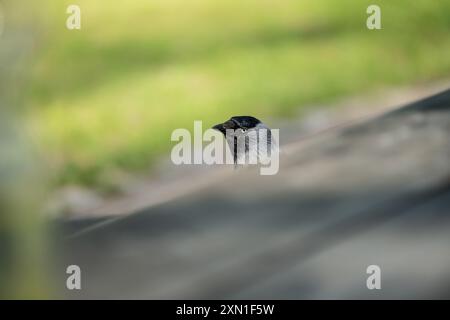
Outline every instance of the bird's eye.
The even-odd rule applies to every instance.
[[[242,132],[244,133],[249,129],[246,128],[241,128]]]

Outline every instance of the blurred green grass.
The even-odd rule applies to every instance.
[[[144,171],[171,146],[170,135],[173,129],[181,127],[191,128],[194,120],[203,120],[205,127],[234,115],[253,115],[259,118],[292,116],[299,113],[307,104],[331,101],[337,97],[397,85],[421,83],[450,75],[450,2],[443,0],[390,1],[320,0],[301,1],[249,0],[244,1],[224,0],[181,0],[77,1],[82,11],[82,30],[70,31],[65,28],[66,8],[71,1],[44,0],[40,2],[43,18],[40,27],[42,36],[27,92],[27,121],[54,174],[55,184],[82,184],[105,190],[112,189],[123,173]],[[380,5],[382,12],[382,30],[370,31],[366,28],[366,7],[374,3]]]

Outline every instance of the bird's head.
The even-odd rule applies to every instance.
[[[247,155],[253,155],[257,158],[261,156],[261,144],[265,144],[265,149],[269,151],[269,155],[276,144],[272,140],[272,136],[269,127],[256,118],[251,116],[234,116],[223,123],[218,124],[212,127],[212,128],[221,132],[225,137],[231,151],[234,157],[234,162],[237,163],[239,159],[243,159]],[[264,140],[259,139],[258,135],[261,129],[268,130]],[[241,148],[239,147],[239,143],[241,144]]]
[[[258,126],[262,124],[261,121],[251,116],[236,116],[232,117],[227,121],[223,123],[218,124],[212,127],[214,129],[219,131],[225,135],[227,129],[236,130],[240,130],[243,132],[245,132],[252,129],[256,129]]]

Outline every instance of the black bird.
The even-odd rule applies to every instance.
[[[264,157],[270,157],[272,152],[278,151],[276,142],[272,136],[271,129],[255,117],[249,116],[233,116],[226,122],[215,125],[212,128],[221,132],[225,137],[232,154],[233,154],[234,164],[244,164],[247,156],[249,157],[253,157],[259,161]],[[263,128],[266,132],[266,134],[260,136],[260,132]],[[261,151],[266,150],[266,152]]]

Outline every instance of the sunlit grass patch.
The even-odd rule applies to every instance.
[[[66,3],[47,1],[54,5],[48,24],[52,27],[38,57],[28,99],[30,125],[47,156],[49,165],[55,171],[55,180],[58,184],[77,183],[106,188],[112,183],[109,177],[119,172],[145,171],[157,157],[167,154],[172,130],[179,127],[191,128],[193,120],[204,120],[205,127],[232,115],[251,114],[261,118],[296,115],[308,104],[325,101],[373,88],[431,80],[448,75],[450,68],[448,33],[450,5],[445,2],[416,1],[412,4],[406,1],[393,4],[389,1],[379,1],[383,11],[383,30],[369,32],[365,26],[365,9],[370,1],[324,1],[178,1],[153,1],[135,0],[117,4],[98,1],[81,1],[83,20],[81,32],[62,29]]]

